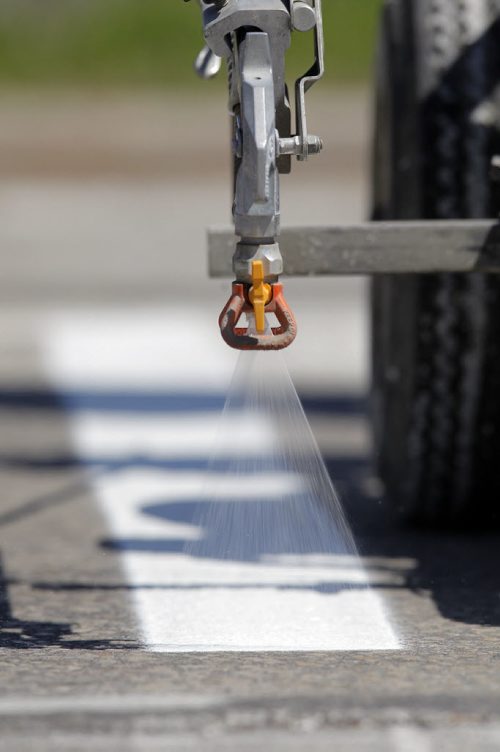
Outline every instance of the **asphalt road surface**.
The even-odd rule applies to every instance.
[[[315,552],[304,548],[307,518],[297,525],[297,535],[272,551],[229,557],[197,552],[194,542],[201,533],[220,539],[220,528],[200,530],[192,511],[203,504],[207,462],[215,450],[235,460],[243,453],[276,452],[269,415],[248,422],[236,413],[217,428],[237,356],[224,347],[214,324],[228,288],[205,280],[204,227],[226,221],[229,190],[224,172],[208,166],[195,178],[196,159],[182,175],[178,159],[137,175],[133,169],[143,136],[120,134],[123,151],[101,167],[103,151],[83,140],[81,118],[73,116],[78,164],[71,162],[69,148],[54,163],[29,160],[20,144],[35,143],[31,154],[43,154],[39,128],[15,130],[15,107],[9,111],[10,135],[0,147],[11,156],[0,186],[0,244],[2,251],[0,322],[0,678],[0,749],[17,750],[301,750],[455,751],[500,749],[500,537],[496,534],[447,535],[400,529],[392,520],[369,469],[373,449],[367,419],[369,329],[366,280],[288,281],[286,285],[300,323],[300,337],[285,358],[335,485],[362,559],[350,549]],[[332,140],[343,154],[334,180],[317,167],[289,179],[283,201],[285,223],[350,221],[362,218],[367,204],[361,157],[366,146],[365,99],[347,99],[357,130],[344,125]],[[218,478],[222,510],[249,509],[249,492],[263,514],[258,482],[226,472]],[[284,471],[265,479],[265,498],[282,498],[291,479]],[[142,123],[153,104],[140,104],[134,122]],[[216,110],[205,119],[216,133]]]

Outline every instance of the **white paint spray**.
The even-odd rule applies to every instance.
[[[114,471],[93,479],[94,490],[110,525],[110,543],[120,548],[145,646],[154,651],[271,651],[392,650],[400,647],[378,594],[370,588],[351,543],[330,547],[326,512],[317,513],[314,536],[307,535],[308,516],[300,513],[300,500],[305,490],[303,468],[283,463],[283,450],[276,451],[276,441],[283,442],[283,432],[277,434],[274,416],[235,405],[218,435],[214,413],[162,414],[75,412],[71,417],[75,448],[81,459],[114,463]],[[132,362],[134,388],[146,390],[158,382],[158,363],[165,374],[165,388],[175,391],[214,389],[217,383],[227,385],[234,361],[214,337],[213,345],[193,326],[188,347],[173,332],[171,341],[156,314],[140,314],[141,325],[131,332],[128,315],[115,312],[107,315],[54,317],[44,324],[43,335],[46,370],[56,388],[130,389],[125,362]],[[216,446],[225,462],[212,464],[208,479],[200,461],[208,461]],[[262,535],[246,534],[242,522],[256,519],[262,523]],[[283,517],[283,506],[286,499],[296,499],[293,514]],[[89,358],[92,342],[99,342],[104,358]],[[319,546],[309,544],[324,521]],[[203,347],[204,359],[193,361],[199,347]],[[248,464],[240,463],[243,446]],[[261,542],[248,546],[244,537]],[[268,522],[283,521],[272,530]],[[242,539],[231,548],[237,534]],[[273,461],[262,463],[262,455]]]

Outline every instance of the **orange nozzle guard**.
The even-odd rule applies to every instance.
[[[232,289],[232,294],[220,316],[219,321],[222,337],[230,347],[240,350],[280,350],[289,346],[295,339],[297,332],[297,325],[294,317],[284,297],[282,285],[278,283],[271,285],[267,285],[270,289],[270,296],[268,302],[264,304],[260,322],[265,330],[265,314],[273,312],[278,320],[280,326],[271,328],[271,333],[262,333],[259,328],[255,306],[249,299],[250,290],[246,293],[245,284],[234,282]],[[246,328],[242,328],[237,326],[243,313],[255,313],[257,334],[250,334]],[[260,299],[258,304],[262,306]]]

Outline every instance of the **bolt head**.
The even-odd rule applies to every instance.
[[[303,0],[294,0],[292,8],[292,23],[294,30],[302,32],[307,32],[312,30],[316,25],[316,14],[313,7]]]

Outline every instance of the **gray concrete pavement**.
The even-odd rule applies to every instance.
[[[98,494],[101,481],[109,484],[130,469],[83,454],[74,422],[89,409],[74,401],[93,399],[93,414],[106,418],[110,410],[101,400],[112,393],[143,401],[160,390],[167,397],[182,350],[170,349],[172,333],[186,317],[186,289],[200,301],[192,320],[205,326],[207,372],[215,386],[234,366],[212,327],[226,288],[204,279],[203,238],[205,223],[225,221],[227,189],[224,174],[175,182],[164,176],[127,182],[94,173],[90,181],[36,175],[32,168],[21,181],[18,167],[15,180],[4,175],[0,191],[0,243],[2,255],[0,330],[0,748],[8,750],[172,750],[327,750],[491,750],[499,748],[500,664],[499,535],[449,535],[403,530],[394,524],[369,473],[370,440],[362,403],[368,380],[368,340],[366,282],[292,281],[289,288],[303,331],[288,361],[297,386],[307,397],[311,420],[334,478],[372,585],[402,645],[400,650],[245,653],[163,653],[147,650],[136,599],[141,590],[124,567],[123,551],[105,544],[115,535]],[[284,197],[284,214],[297,223],[359,219],[366,203],[362,174],[354,169],[335,180],[318,176],[291,181]],[[161,601],[169,597],[165,585],[144,581],[141,587]],[[316,333],[327,321],[332,328],[327,347]],[[187,343],[195,371],[199,339]],[[77,361],[64,360],[69,347],[84,353]],[[129,465],[152,460],[144,455],[126,458]],[[150,357],[153,376],[142,367]],[[99,362],[113,365],[106,374]],[[158,568],[169,565],[159,555]]]

